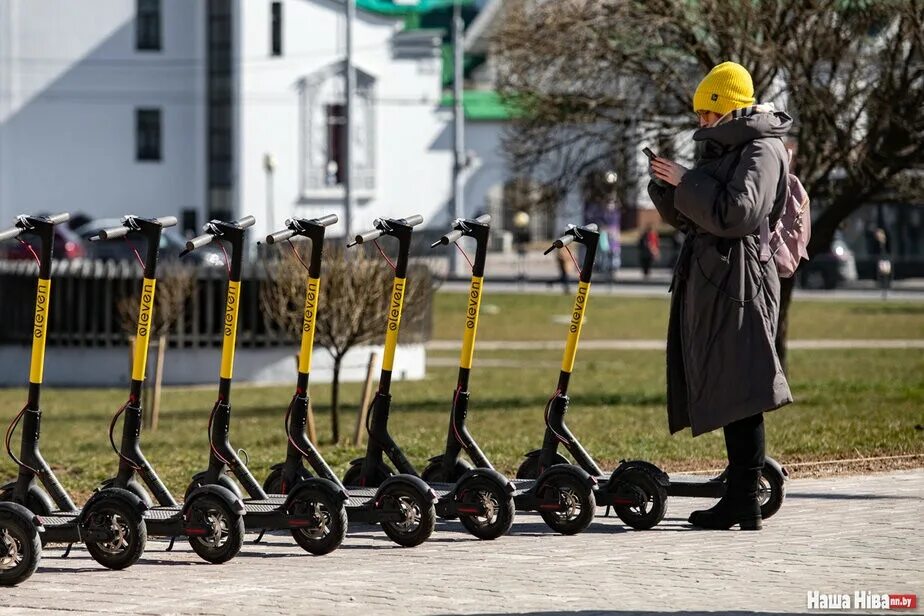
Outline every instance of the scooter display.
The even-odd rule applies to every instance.
[[[140,498],[148,507],[144,514],[149,536],[166,537],[172,538],[185,536],[196,553],[206,561],[218,564],[232,559],[241,550],[245,529],[243,516],[244,506],[240,498],[225,487],[214,485],[201,486],[191,491],[182,505],[178,503],[143,454],[141,447],[141,435],[143,420],[142,398],[151,330],[154,325],[158,257],[162,231],[177,224],[176,217],[144,218],[131,215],[123,217],[121,226],[101,230],[91,241],[137,238],[146,241],[146,255],[142,263],[143,271],[128,401],[114,414],[109,429],[109,440],[119,459],[118,475],[102,484],[98,492],[104,494],[113,489],[128,490]],[[115,446],[114,431],[119,417],[124,415],[120,448]]]
[[[323,478],[309,478],[294,486],[288,495],[269,496],[258,483],[230,443],[231,403],[230,399],[238,321],[238,311],[241,299],[241,277],[245,230],[256,222],[251,215],[234,222],[212,221],[205,226],[203,234],[188,241],[184,254],[214,242],[227,242],[230,247],[229,280],[227,288],[218,398],[210,414],[208,433],[210,450],[208,470],[195,475],[187,491],[187,501],[200,487],[220,485],[237,488],[225,472],[230,471],[250,496],[244,500],[246,528],[260,530],[288,530],[301,548],[312,554],[327,554],[341,545],[346,532],[346,517],[343,506],[348,497],[340,485]]]
[[[571,454],[577,464],[592,475],[601,479],[602,484],[598,492],[598,502],[613,508],[623,523],[637,529],[650,529],[662,521],[666,508],[667,495],[720,498],[725,492],[725,473],[716,478],[704,481],[693,477],[671,477],[652,463],[636,460],[623,462],[606,478],[605,474],[566,425],[565,416],[569,405],[568,388],[589,296],[591,278],[599,237],[596,225],[587,225],[582,227],[573,226],[547,250],[566,249],[570,243],[582,244],[585,250],[564,356],[557,389],[548,403],[545,416],[546,428],[542,449],[529,452],[518,470],[517,477],[533,477],[542,469],[569,461],[557,451],[560,444]],[[768,518],[779,509],[784,493],[784,470],[775,460],[768,458],[762,476],[760,493],[762,514]]]
[[[111,569],[123,569],[135,563],[144,551],[147,535],[143,514],[146,507],[142,500],[127,490],[117,489],[92,495],[82,509],[76,506],[40,452],[39,441],[42,413],[40,401],[51,298],[51,275],[55,226],[69,220],[69,214],[64,213],[52,216],[19,215],[13,228],[0,233],[0,240],[32,236],[38,239],[39,249],[38,254],[29,244],[29,249],[38,262],[38,278],[34,312],[28,398],[26,404],[10,423],[5,438],[6,451],[19,469],[17,480],[0,488],[0,500],[23,506],[40,520],[44,530],[40,535],[43,543],[68,543],[66,555],[73,543],[84,542],[91,556],[100,564]],[[35,536],[27,525],[15,538],[6,534],[0,542],[12,565],[7,571],[10,578],[21,577],[31,572]],[[13,453],[11,441],[21,421],[23,425],[19,457]],[[24,513],[21,509],[13,508],[13,515]],[[44,489],[37,484],[36,479],[40,481]]]
[[[453,482],[464,476],[473,466],[462,457],[463,451],[478,469],[493,470],[493,466],[466,426],[470,396],[469,385],[483,290],[490,217],[483,216],[473,220],[459,220],[454,222],[452,231],[441,237],[432,247],[454,244],[463,237],[472,237],[476,243],[474,262],[470,260],[472,277],[466,303],[462,348],[457,383],[452,399],[449,420],[449,428],[444,452],[430,459],[422,475],[428,481]],[[515,480],[513,498],[517,510],[539,511],[547,525],[555,531],[565,534],[574,534],[585,529],[593,520],[596,506],[594,492],[595,480],[584,470],[569,464],[553,466],[535,478]]]
[[[414,226],[423,221],[421,216],[413,216],[405,219],[376,221],[374,230],[357,236],[351,246],[373,241],[384,235],[396,238],[398,242],[398,253],[395,261],[392,291],[387,309],[385,346],[378,389],[367,417],[368,439],[366,457],[353,461],[344,478],[346,484],[380,485],[392,475],[392,469],[385,464],[383,456],[387,456],[398,472],[416,476],[420,475],[388,432],[388,424],[391,402],[390,390],[392,370],[402,315],[411,238]],[[514,518],[513,484],[494,469],[470,469],[451,482],[427,482],[438,498],[435,509],[440,517],[458,517],[467,531],[477,538],[490,540],[501,536],[509,530]]]
[[[409,475],[394,475],[389,477],[378,487],[344,487],[307,436],[309,400],[309,382],[317,312],[321,294],[321,270],[325,228],[338,220],[334,214],[317,219],[291,219],[287,221],[287,228],[267,236],[266,241],[272,245],[297,237],[308,238],[312,244],[308,265],[300,347],[298,357],[298,373],[295,392],[286,413],[285,425],[287,440],[286,463],[274,465],[263,486],[265,491],[272,494],[290,494],[311,477],[305,461],[317,475],[346,491],[349,497],[346,503],[346,512],[350,521],[381,524],[386,535],[399,545],[413,547],[428,539],[433,529],[433,495],[420,480]]]

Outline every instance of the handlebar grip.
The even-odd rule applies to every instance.
[[[246,228],[251,226],[255,224],[255,219],[253,215],[248,215],[234,222],[234,224],[242,228]]]
[[[335,214],[330,214],[315,219],[314,222],[319,225],[326,227],[338,223],[339,217]]]
[[[178,224],[178,219],[174,216],[168,216],[164,217],[161,217],[154,219],[164,228],[172,227]]]
[[[348,244],[348,247],[353,246],[359,244],[363,244],[370,241],[377,239],[383,235],[383,231],[378,229],[370,231],[355,235],[354,241]]]
[[[70,219],[70,213],[64,212],[54,215],[48,216],[47,218],[50,223],[54,225],[60,224],[66,222]]]
[[[596,232],[598,231],[598,225],[595,223],[590,223],[586,225],[585,224],[584,228],[589,231]]]
[[[22,229],[16,227],[12,227],[12,228],[0,231],[0,241],[11,239],[17,237],[22,233]]]
[[[422,223],[424,219],[421,215],[413,215],[402,219],[402,222],[408,226],[416,226]]]
[[[294,236],[296,232],[290,229],[286,229],[284,230],[278,231],[270,234],[266,236],[266,244],[274,244],[278,242],[284,241]]]
[[[113,239],[126,236],[130,230],[128,227],[122,226],[106,229],[102,229],[98,231],[95,237],[90,237],[91,241]]]
[[[214,237],[213,235],[206,233],[192,238],[186,242],[186,248],[184,252],[188,252],[207,245],[213,241]]]
[[[431,244],[431,248],[441,245],[447,245],[455,242],[463,236],[463,232],[460,230],[454,230],[444,235],[438,240]]]
[[[553,243],[543,254],[547,255],[554,250],[563,248],[568,245],[572,243],[575,239],[574,235],[566,234],[557,239]]]
[[[474,219],[478,222],[482,224],[489,224],[491,220],[491,216],[488,214],[484,214]]]

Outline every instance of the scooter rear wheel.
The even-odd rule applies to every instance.
[[[0,544],[3,554],[0,558],[0,586],[15,586],[30,578],[36,570],[40,562],[42,548],[39,534],[29,527],[31,521],[17,516],[11,516],[0,520]]]
[[[648,530],[660,523],[666,513],[667,491],[650,472],[643,468],[628,468],[617,477],[620,485],[616,488],[619,492],[632,496],[637,500],[636,504],[630,505],[615,505],[614,510],[622,522],[631,527],[638,530]]]
[[[558,474],[549,478],[536,488],[540,496],[549,499],[557,499],[564,508],[564,511],[541,511],[541,515],[546,524],[553,530],[561,534],[570,535],[579,533],[586,529],[594,519],[596,507],[596,500],[592,489],[583,482],[579,477],[568,474]]]
[[[400,521],[384,521],[380,524],[387,536],[396,543],[405,547],[414,547],[421,544],[431,536],[435,526],[435,507],[426,495],[413,487],[403,484],[393,484],[384,488],[380,498],[382,509],[387,512],[401,512],[405,518]]]
[[[495,481],[482,477],[476,477],[459,486],[460,501],[469,504],[477,504],[485,507],[486,512],[484,516],[464,514],[460,514],[459,519],[464,528],[471,534],[479,539],[488,540],[496,539],[504,535],[510,530],[515,514],[515,506],[513,497],[506,489]]]
[[[188,540],[193,550],[204,560],[213,564],[221,564],[233,559],[239,552],[244,542],[245,527],[243,516],[232,511],[226,502],[222,499],[210,494],[206,494],[194,499],[189,506],[186,523],[208,528],[208,532],[201,536],[189,536]]]
[[[312,554],[319,555],[327,554],[337,549],[346,537],[349,516],[343,503],[322,490],[314,488],[306,488],[299,491],[293,498],[288,513],[291,515],[310,516],[312,524],[291,529],[292,536],[301,548]]]
[[[122,570],[136,563],[146,549],[147,529],[141,513],[126,501],[117,497],[106,497],[95,500],[89,511],[84,511],[86,521],[85,526],[88,530],[102,532],[108,535],[105,541],[88,541],[86,545],[88,551],[97,562],[107,568],[114,570]]]

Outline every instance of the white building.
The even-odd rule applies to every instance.
[[[9,221],[17,212],[82,211],[93,217],[179,214],[190,227],[213,217],[257,216],[254,239],[292,215],[342,214],[343,123],[344,7],[341,0],[3,0],[0,4],[0,221]],[[440,106],[440,32],[404,29],[404,15],[446,3],[441,1],[358,0],[353,43],[358,88],[353,145],[354,228],[365,227],[375,217],[421,213],[429,225],[445,226],[450,196],[452,159],[449,110]]]

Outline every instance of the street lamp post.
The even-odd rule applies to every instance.
[[[274,171],[276,167],[276,162],[274,156],[269,153],[265,153],[263,160],[263,164],[266,176],[266,228],[270,230],[275,229],[274,194]]]
[[[461,0],[455,0],[453,8],[452,35],[454,58],[453,101],[453,176],[452,219],[462,218],[464,214],[464,191],[462,173],[465,163],[464,135],[463,92],[463,36],[464,24],[461,13]],[[449,251],[449,275],[456,275],[459,262],[456,251]]]

